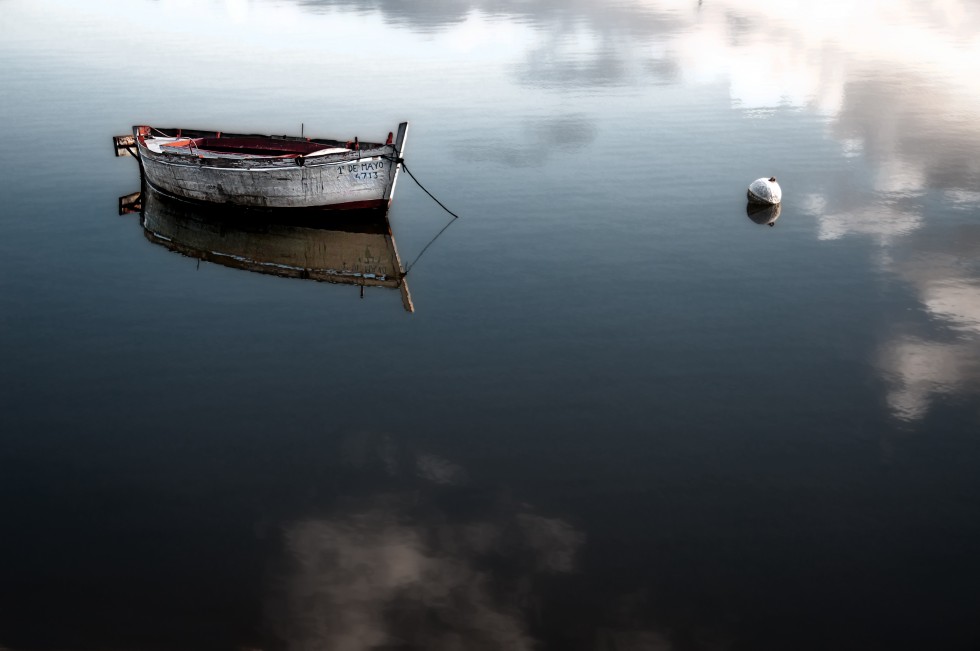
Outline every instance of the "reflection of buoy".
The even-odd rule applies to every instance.
[[[746,207],[746,211],[748,218],[757,224],[773,226],[775,221],[779,218],[781,210],[781,204],[766,204],[750,201]]]
[[[749,201],[754,202],[771,205],[775,205],[781,203],[781,189],[774,176],[769,178],[761,178],[752,182],[748,188],[747,195]]]

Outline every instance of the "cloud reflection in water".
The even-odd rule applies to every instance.
[[[882,352],[882,362],[892,387],[887,396],[888,404],[895,416],[903,420],[912,421],[924,418],[932,401],[940,396],[949,397],[965,391],[975,392],[980,386],[980,362],[976,358],[976,347],[980,342],[975,340],[964,344],[941,343],[915,338],[904,338],[888,343]]]
[[[347,459],[369,473],[378,470],[403,487],[353,499],[334,516],[300,519],[283,526],[284,558],[267,610],[271,629],[287,649],[332,649],[343,651],[385,647],[432,649],[537,649],[530,627],[536,605],[540,606],[536,585],[550,575],[572,573],[585,536],[563,520],[534,513],[529,506],[498,500],[482,516],[461,521],[437,506],[440,496],[466,485],[466,474],[462,467],[430,453],[409,454],[395,446],[389,437],[350,437]]]

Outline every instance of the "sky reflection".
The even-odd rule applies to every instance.
[[[493,142],[469,134],[456,136],[454,155],[466,162],[494,162],[503,166],[532,167],[555,151],[561,156],[590,149],[604,136],[605,125],[588,109],[611,93],[635,93],[638,123],[646,106],[668,106],[670,88],[723,88],[732,110],[762,120],[790,111],[818,117],[826,139],[836,143],[840,156],[838,168],[809,174],[805,185],[790,189],[790,204],[814,220],[816,238],[827,243],[864,237],[877,247],[870,260],[895,281],[906,283],[930,318],[965,337],[977,331],[978,274],[969,261],[976,253],[978,236],[972,232],[957,233],[959,248],[943,258],[930,243],[944,226],[931,218],[932,206],[953,206],[967,214],[980,206],[980,76],[980,12],[971,1],[864,3],[794,1],[762,5],[744,0],[600,2],[544,0],[532,2],[473,0],[406,4],[395,0],[276,2],[225,1],[200,4],[169,0],[154,4],[151,18],[170,45],[199,48],[197,34],[181,27],[180,19],[191,6],[209,26],[209,49],[217,41],[232,43],[241,56],[260,58],[269,53],[286,68],[301,61],[346,56],[348,45],[341,40],[316,38],[321,33],[372,33],[397,55],[380,77],[402,75],[420,62],[436,62],[446,79],[482,87],[491,106],[501,108],[520,129],[502,130]],[[116,62],[89,56],[93,37],[137,47],[136,36],[119,34],[111,17],[125,12],[125,2],[109,2],[81,11],[72,3],[48,0],[37,9],[24,3],[6,3],[2,52],[43,50],[51,37],[40,17],[52,9],[66,15],[56,56],[85,59],[88,65],[112,67]],[[405,93],[406,105],[448,111],[461,99],[453,92],[432,93],[436,86]],[[693,106],[677,105],[677,127],[693,131],[699,127]],[[216,63],[206,82],[180,80],[180,87],[197,83],[220,87],[223,65],[241,65],[237,60]],[[165,57],[151,56],[145,66],[162,80],[173,74]],[[539,107],[518,106],[516,85],[544,97]],[[913,386],[915,364],[897,364],[888,375]],[[958,373],[955,394],[974,395],[978,389]],[[341,69],[340,87],[360,82],[359,71]],[[919,263],[925,251],[931,252],[927,282]],[[777,152],[782,164],[791,164],[794,152]],[[881,346],[893,351],[909,334]]]
[[[412,453],[388,436],[362,433],[345,437],[346,459],[350,468],[389,489],[349,499],[335,514],[324,518],[308,518],[286,524],[282,529],[283,557],[280,569],[276,571],[266,610],[269,629],[285,649],[336,649],[342,651],[409,644],[413,649],[537,649],[532,627],[540,585],[553,575],[573,573],[585,536],[565,521],[535,513],[531,506],[493,497],[482,514],[461,519],[438,505],[444,496],[468,484],[465,470],[451,461],[427,452]]]
[[[243,545],[225,576],[271,575],[263,622],[282,648],[427,648],[692,649],[870,648],[883,638],[917,646],[975,614],[975,409],[980,400],[980,44],[980,18],[974,0],[853,2],[468,0],[407,3],[393,0],[187,0],[78,2],[7,0],[0,27],[0,74],[15,101],[0,103],[9,151],[99,152],[83,167],[72,156],[50,157],[47,178],[11,154],[4,162],[15,208],[4,215],[4,326],[12,360],[5,377],[16,434],[6,446],[10,558],[36,547],[24,570],[10,566],[7,622],[24,649],[64,578],[127,600],[132,581],[127,565],[108,581],[118,553],[134,553],[149,595],[168,579],[178,604],[194,581],[222,583],[205,568],[231,544]],[[118,193],[132,189],[136,165],[111,159],[108,136],[139,120],[262,132],[374,134],[405,117],[414,121],[409,163],[428,187],[464,217],[412,276],[425,312],[398,322],[389,308],[290,281],[189,263],[145,242],[111,213]],[[405,178],[391,218],[407,260],[424,247],[447,217]],[[74,648],[76,631],[110,629],[116,610],[64,601],[56,609],[76,617],[46,648]],[[745,209],[745,184],[778,173],[786,199],[770,213]],[[109,550],[95,567],[59,548],[82,520],[84,535]],[[254,549],[245,541],[258,502],[274,543]],[[874,438],[908,445],[888,472],[878,467]],[[183,624],[167,613],[129,624],[145,636]],[[148,533],[135,545],[117,532],[138,525]],[[134,11],[153,34],[121,27]],[[354,434],[334,445],[353,424],[392,435]],[[87,127],[64,138],[68,118]],[[172,540],[198,550],[196,564]],[[199,620],[222,621],[188,605]]]

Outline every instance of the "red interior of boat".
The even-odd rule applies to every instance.
[[[325,144],[313,142],[259,138],[241,137],[223,137],[219,138],[198,138],[174,142],[170,146],[185,147],[221,153],[245,154],[267,156],[306,155],[325,148]]]

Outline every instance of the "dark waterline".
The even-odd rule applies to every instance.
[[[980,439],[980,164],[980,94],[973,68],[980,17],[969,2],[893,3],[887,16],[863,2],[846,10],[743,2],[360,4],[341,2],[201,3],[195,20],[173,3],[27,3],[0,4],[0,169],[5,199],[0,215],[0,648],[54,649],[973,649],[980,643]],[[374,229],[226,223],[192,207],[118,216],[118,198],[140,189],[135,162],[113,156],[109,138],[140,122],[232,131],[376,138],[405,118],[413,121],[406,158],[425,185],[461,216],[408,272],[414,314],[397,288],[335,284],[249,271],[302,244],[330,254],[355,241],[372,261],[395,240],[403,263],[412,261],[451,218],[403,178],[386,223]],[[777,175],[785,196],[777,218],[745,211],[745,188],[754,178]]]

